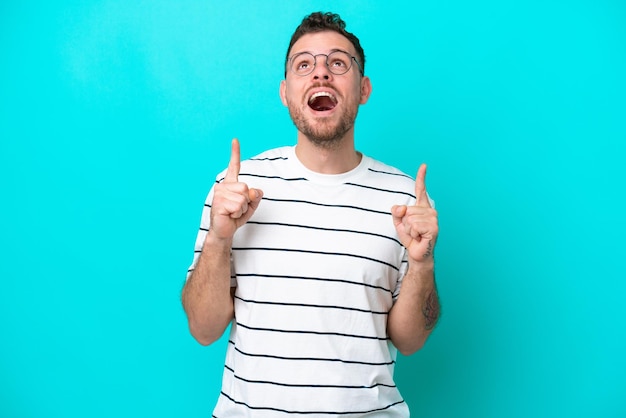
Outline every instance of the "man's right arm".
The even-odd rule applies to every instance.
[[[234,316],[233,296],[231,292],[230,279],[230,254],[232,241],[223,241],[215,238],[210,230],[205,239],[203,248],[193,272],[183,288],[182,297],[183,306],[187,315],[189,328],[192,335],[201,345],[208,345],[219,339]]]
[[[240,166],[240,155],[239,142],[235,139],[232,143],[230,163],[223,181],[215,185],[210,215],[210,226],[205,238],[203,247],[197,262],[183,289],[182,296],[183,306],[187,315],[190,332],[201,345],[208,345],[220,338],[234,316],[233,293],[230,286],[231,268],[230,261],[233,237],[237,229],[246,223],[258,207],[263,195],[261,190],[248,188],[246,184],[238,181]]]

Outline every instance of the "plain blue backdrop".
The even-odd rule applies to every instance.
[[[414,175],[421,162],[429,163],[427,186],[439,209],[441,231],[437,249],[437,278],[443,306],[442,320],[424,348],[413,356],[399,358],[396,374],[399,386],[415,417],[626,417],[626,293],[624,195],[626,144],[626,3],[618,0],[385,2],[365,1],[99,1],[4,1],[0,6],[0,382],[0,416],[9,418],[62,417],[209,417],[219,389],[226,340],[201,348],[188,333],[179,295],[189,263],[203,202],[216,173],[226,167],[231,137],[239,137],[244,158],[271,147],[295,143],[295,130],[277,94],[289,37],[304,15],[319,10],[339,12],[364,45],[374,93],[359,114],[356,131],[358,149]]]

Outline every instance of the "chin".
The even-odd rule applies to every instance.
[[[297,111],[290,109],[290,114],[292,119],[298,130],[314,144],[327,148],[333,148],[337,146],[345,136],[345,134],[353,128],[356,115],[342,115],[337,118],[334,113],[322,116],[305,117],[303,112]]]

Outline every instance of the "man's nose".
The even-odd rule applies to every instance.
[[[327,57],[322,55],[316,57],[316,64],[314,70],[312,74],[314,79],[320,79],[329,80],[332,74],[328,68],[327,63]]]

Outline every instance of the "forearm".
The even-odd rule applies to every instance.
[[[230,280],[230,258],[231,242],[215,239],[210,232],[205,240],[203,249],[194,270],[183,288],[182,297],[183,306],[187,315],[190,332],[198,342],[204,345],[208,345],[220,338],[234,316],[233,298],[231,293]]]
[[[403,355],[408,355],[412,354],[421,348],[434,328],[439,317],[440,308],[434,274],[434,262],[431,257],[430,262],[416,263],[410,263],[409,268],[403,279],[401,290],[397,300],[389,313],[388,322],[388,333],[393,343]]]

